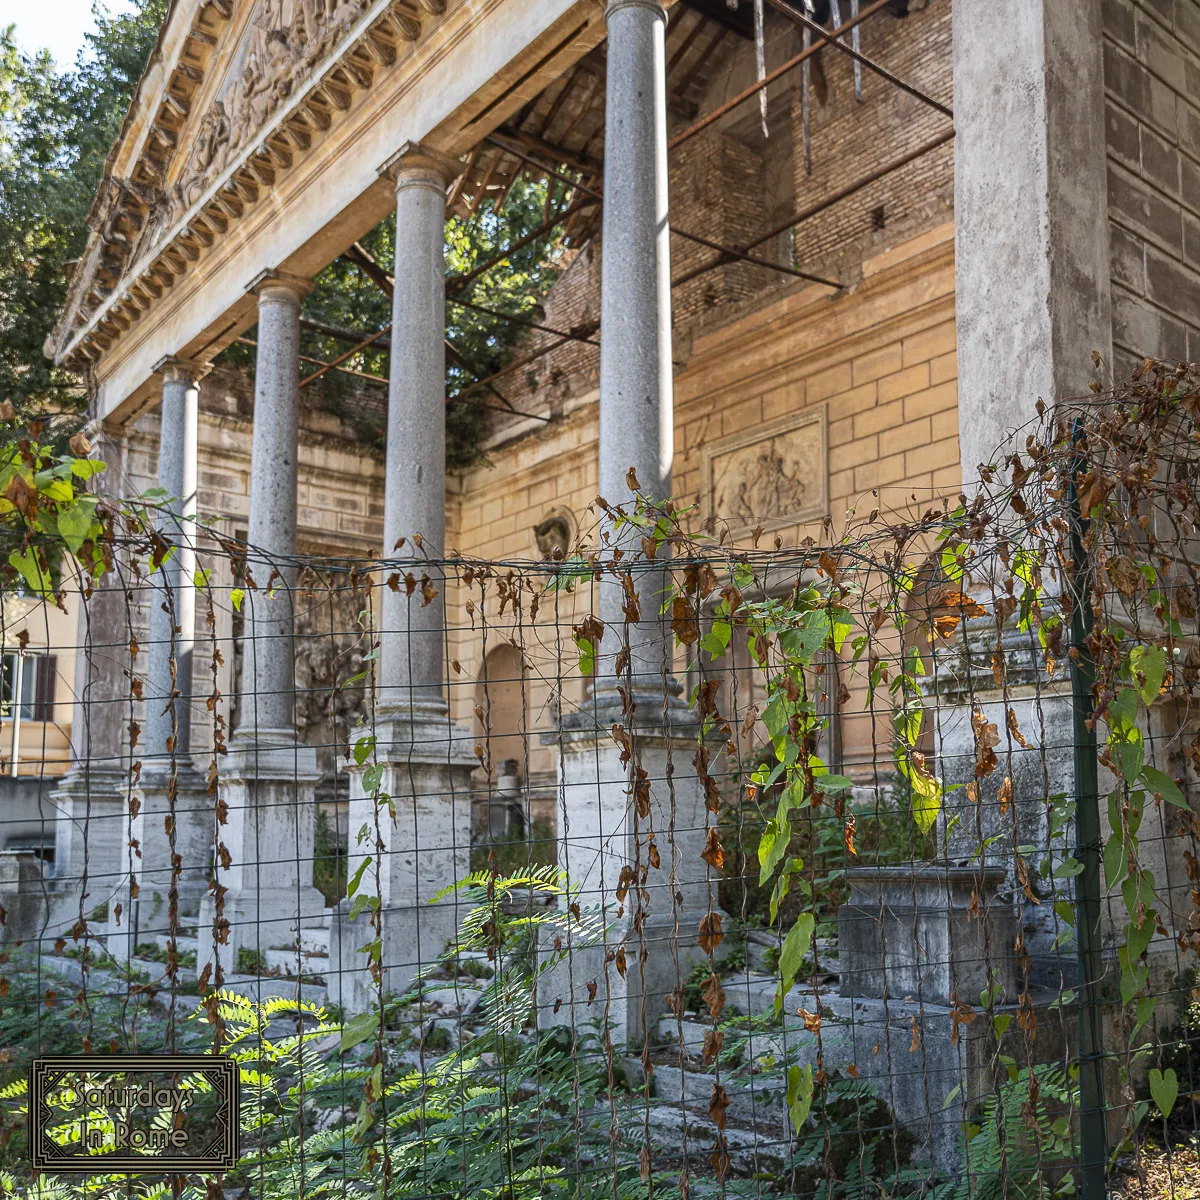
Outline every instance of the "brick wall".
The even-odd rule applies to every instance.
[[[1104,49],[1114,355],[1117,377],[1143,356],[1195,360],[1200,358],[1200,2],[1196,0],[1104,0]]]
[[[704,450],[721,439],[810,409],[825,408],[828,433],[830,514],[837,528],[852,507],[863,513],[872,507],[924,511],[938,498],[955,494],[959,488],[952,225],[946,223],[862,263],[863,282],[851,293],[831,299],[819,289],[790,290],[740,317],[692,339],[686,361],[676,373],[675,494],[685,502],[705,502]],[[451,544],[467,555],[529,561],[538,558],[532,527],[552,508],[569,508],[584,532],[595,525],[598,416],[595,392],[579,398],[570,414],[492,453],[491,462],[454,478],[448,511]],[[566,629],[594,603],[588,594],[558,595],[556,614],[544,605],[536,623],[522,617],[529,677],[531,725],[544,728],[552,704],[569,709],[583,698],[583,682],[572,669],[573,647],[556,643],[550,624]],[[474,681],[482,665],[482,640],[462,607],[467,597],[451,592],[449,610],[452,625],[451,655],[463,672],[450,681],[452,702],[461,721],[473,723]],[[845,732],[849,762],[856,748],[870,746],[869,730],[850,719]],[[553,770],[552,750],[531,743],[530,770]],[[821,528],[794,525],[771,533],[791,545]],[[499,620],[495,596],[483,606],[492,621]],[[565,694],[556,695],[554,680],[566,673]]]
[[[802,145],[800,92],[794,93],[791,106],[796,211],[800,212],[950,129],[950,119],[864,68],[862,104],[853,99],[853,62],[847,55],[828,48],[820,56],[828,90],[826,104],[812,103],[812,171],[807,172]],[[797,265],[830,264],[851,272],[872,249],[896,243],[898,232],[910,234],[949,219],[953,203],[953,143],[948,143],[798,226],[795,235]],[[953,106],[950,0],[933,0],[901,20],[883,12],[862,25],[862,53],[945,105]]]

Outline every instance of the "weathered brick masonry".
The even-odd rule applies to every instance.
[[[1107,133],[1114,356],[1118,375],[1144,355],[1193,361],[1200,357],[1200,4],[1195,0],[1104,0],[1106,120]]]

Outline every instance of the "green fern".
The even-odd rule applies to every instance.
[[[1070,1113],[1077,1105],[1077,1090],[1060,1067],[1048,1063],[1020,1070],[984,1102],[978,1123],[969,1123],[964,1130],[966,1169],[960,1178],[934,1189],[934,1200],[1048,1200],[1052,1195],[1072,1190],[1073,1177],[1063,1171],[1073,1159]]]

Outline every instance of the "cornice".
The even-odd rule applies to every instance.
[[[303,159],[344,114],[355,108],[381,76],[405,60],[451,7],[445,0],[369,0],[361,15],[246,142],[179,217],[146,248],[140,246],[151,218],[151,195],[129,181],[106,177],[97,201],[93,235],[73,277],[66,311],[45,349],[57,362],[81,365],[98,360],[218,242],[271,192],[281,177]],[[144,139],[139,165],[158,136],[170,143],[165,155],[152,161],[157,178],[164,180],[184,132],[195,139],[191,107],[177,80],[186,79],[194,96],[201,88],[204,74],[184,60],[181,48],[174,70],[163,88],[156,123],[167,109],[176,120],[156,136],[154,122]],[[191,28],[181,40],[185,47],[201,33],[209,61],[216,54],[218,38],[207,31],[218,18],[223,30],[234,14],[234,0],[207,0],[197,5]],[[121,264],[120,254],[137,255],[136,262]],[[90,296],[96,305],[81,321]],[[165,26],[159,45],[169,34]]]

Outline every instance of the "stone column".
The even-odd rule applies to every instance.
[[[978,483],[978,464],[995,462],[1006,437],[1035,418],[1038,398],[1050,405],[1086,394],[1096,373],[1091,355],[1099,350],[1107,379],[1112,345],[1101,0],[966,0],[953,6],[957,361],[960,456],[966,489]],[[999,730],[1005,730],[1006,706],[1016,710],[1033,751],[1016,754],[1013,787],[1023,842],[1046,843],[1045,795],[1074,789],[1070,754],[1060,749],[1073,741],[1070,683],[1065,667],[1052,686],[1043,676],[1035,705],[1031,688],[1038,674],[1031,639],[1010,628],[1006,633],[1007,693],[993,681],[990,655],[972,643],[973,627],[964,622],[961,644],[939,658],[962,660],[944,669],[939,686],[963,697],[963,708],[939,720],[939,768],[951,783],[973,776],[974,744],[969,711],[974,703]],[[1030,907],[1022,919],[1038,982],[1056,986],[1061,973],[1074,975],[1073,944],[1058,946],[1052,903]],[[1049,753],[1051,778],[1044,780],[1037,755]],[[979,599],[991,605],[986,582]]]
[[[601,905],[609,928],[604,943],[547,972],[538,994],[542,1021],[582,1025],[608,1011],[618,1038],[640,1043],[644,1002],[646,1029],[653,1029],[668,992],[675,990],[700,953],[693,934],[709,901],[705,863],[700,859],[709,818],[695,771],[696,730],[670,671],[672,637],[659,612],[663,569],[642,563],[633,567],[633,584],[640,598],[641,620],[626,624],[624,588],[613,578],[599,585],[599,614],[605,627],[594,688],[582,711],[564,720],[557,735],[563,834],[558,856],[585,905]],[[633,467],[643,493],[659,501],[671,498],[674,437],[668,187],[664,47],[666,16],[661,0],[609,0],[602,277],[599,474],[600,493],[611,504],[632,504],[627,474]],[[642,922],[633,920],[637,889],[617,893],[624,867],[644,870],[649,898]],[[637,774],[644,771],[650,792],[639,815],[632,799]],[[637,558],[641,541],[609,528],[609,539]],[[633,754],[624,754],[611,733],[616,725],[627,729]],[[626,946],[627,971],[623,976],[609,960],[620,945]],[[627,644],[630,662],[618,672],[617,652]],[[633,704],[627,711],[617,686],[625,686]],[[650,867],[652,843],[662,865]],[[595,983],[595,1003],[587,998],[590,983]]]
[[[121,563],[116,570],[94,585],[90,597],[85,599],[82,591],[73,597],[77,618],[71,740],[71,766],[51,800],[55,816],[55,884],[62,916],[54,923],[70,924],[111,900],[128,867],[126,856],[127,828],[128,760],[122,749],[128,739],[129,695],[128,681],[131,604],[126,595],[128,581]],[[111,495],[119,494],[125,459],[125,430],[100,426],[86,430],[93,444],[92,459],[106,463],[106,471],[95,480],[94,490]]]
[[[396,559],[401,574],[428,575],[438,595],[426,604],[421,591],[382,589],[381,642],[376,718],[373,728],[356,731],[355,738],[374,737],[374,752],[368,763],[382,768],[381,774],[352,771],[349,827],[353,833],[365,824],[372,832],[359,854],[369,851],[376,841],[376,794],[390,796],[395,818],[384,807],[378,813],[378,835],[383,844],[380,878],[368,867],[361,887],[382,900],[382,959],[385,992],[406,991],[419,967],[435,962],[457,931],[457,909],[453,900],[431,905],[433,895],[468,873],[471,823],[470,774],[476,763],[469,733],[450,722],[443,684],[445,653],[445,578],[438,561],[445,553],[445,337],[444,234],[446,189],[462,167],[423,146],[408,143],[380,170],[396,187],[397,224],[383,553]],[[369,1006],[375,988],[358,948],[373,939],[364,914],[353,923],[343,909],[330,931],[330,998],[357,1012]]]
[[[312,286],[311,282],[272,271],[261,274],[251,286],[258,299],[257,355],[248,537],[248,566],[257,587],[246,589],[246,625],[238,738],[253,745],[260,759],[264,750],[281,750],[286,757],[295,740],[294,708],[295,694],[293,630],[294,597],[290,589],[294,576],[290,563],[296,553],[299,393],[299,320],[302,302]]]
[[[245,588],[240,714],[221,785],[221,797],[227,805],[227,824],[219,830],[217,882],[225,890],[219,915],[214,895],[207,896],[201,915],[199,962],[212,961],[215,921],[218,959],[225,974],[239,969],[239,951],[248,950],[251,961],[264,962],[268,950],[292,950],[303,926],[324,920],[324,899],[312,885],[316,784],[319,778],[314,749],[298,742],[294,719],[294,557],[296,550],[299,394],[299,316],[311,282],[276,271],[265,271],[249,285],[258,300],[257,352],[247,565],[255,586]]]
[[[127,894],[121,910],[110,911],[110,950],[119,954],[142,942],[152,943],[183,923],[194,923],[207,876],[213,817],[205,783],[190,759],[190,715],[195,618],[195,565],[198,423],[198,382],[209,367],[180,358],[166,358],[155,367],[163,381],[157,484],[164,496],[155,522],[160,536],[175,549],[150,575],[148,582],[149,624],[146,652],[141,770],[133,794],[135,801],[130,833],[136,848],[133,873],[137,881],[137,895]],[[175,855],[179,860],[178,872],[172,865]]]

